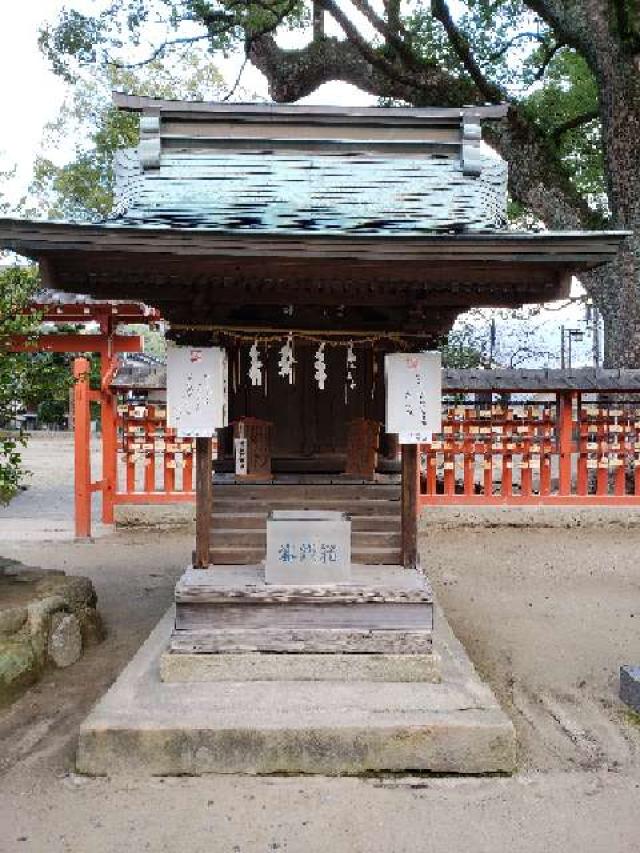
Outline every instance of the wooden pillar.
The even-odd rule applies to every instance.
[[[405,568],[415,568],[418,564],[418,494],[419,472],[419,445],[403,444],[401,453],[402,458],[402,550],[403,564]]]
[[[195,568],[206,568],[210,561],[210,541],[212,498],[212,438],[196,438],[196,543],[194,564]]]
[[[558,437],[559,451],[559,494],[565,496],[571,494],[572,465],[573,427],[573,392],[564,392],[560,394],[559,407],[559,433]]]
[[[90,422],[89,363],[86,358],[75,358],[73,364],[74,386],[74,472],[75,510],[75,539],[88,539],[91,535],[91,479],[90,456]]]

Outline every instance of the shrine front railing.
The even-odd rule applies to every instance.
[[[445,386],[442,433],[421,447],[420,505],[611,505],[640,504],[640,390],[636,390],[637,371],[590,371],[531,371],[523,375],[514,371],[497,372],[493,371],[448,371],[454,375]],[[474,392],[459,379],[462,374],[483,374],[483,384]],[[545,385],[561,382],[569,388],[545,390]],[[543,391],[531,391],[540,384]]]
[[[119,443],[118,448],[118,487],[113,499],[114,504],[195,502],[194,465],[195,440],[176,437],[175,431],[166,426],[166,408],[159,404],[120,402],[117,407]]]

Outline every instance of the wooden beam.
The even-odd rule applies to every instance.
[[[41,335],[34,338],[18,335],[12,337],[11,351],[36,352],[88,352],[107,353],[109,348],[109,335],[52,334],[50,335]],[[138,335],[113,335],[111,339],[111,353],[134,352],[143,352],[143,338]]]
[[[418,480],[419,476],[418,453],[418,445],[402,444],[402,547],[403,565],[407,568],[416,568],[419,562],[418,553]]]
[[[212,504],[212,438],[196,438],[196,543],[194,564],[195,568],[205,568],[209,565],[211,544],[210,535]]]

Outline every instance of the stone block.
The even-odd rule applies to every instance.
[[[4,609],[0,611],[0,635],[10,635],[15,633],[21,629],[27,619],[27,611],[26,607],[20,606],[15,606]]]
[[[640,666],[627,666],[620,667],[620,698],[633,710],[637,713],[640,713]]]
[[[73,664],[80,658],[82,651],[82,640],[79,622],[75,615],[57,612],[51,618],[51,624],[48,642],[48,657],[58,668],[65,668]]]
[[[0,638],[0,706],[12,701],[24,688],[34,683],[39,677],[42,667],[41,663],[34,651],[29,635],[25,630],[8,638]]]
[[[349,583],[351,575],[351,522],[343,512],[301,510],[297,511],[272,511],[267,520],[267,547],[265,567],[265,579],[267,584],[324,584]]]
[[[440,678],[438,655],[433,653],[423,654],[304,654],[288,654],[249,652],[244,653],[192,654],[166,652],[161,656],[160,663],[161,680],[166,682],[270,681],[381,682],[438,682]]]
[[[174,612],[170,610],[138,653],[81,726],[76,769],[91,775],[198,775],[206,773],[260,774],[289,773],[340,775],[387,771],[391,772],[480,773],[512,772],[515,762],[515,740],[513,725],[500,709],[490,689],[482,683],[442,617],[438,619],[442,678],[440,683],[407,683],[282,681],[198,682],[170,684],[160,681],[159,663],[173,626]]]

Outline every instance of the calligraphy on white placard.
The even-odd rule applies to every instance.
[[[390,433],[399,433],[400,443],[417,443],[430,442],[433,432],[440,432],[442,427],[441,412],[442,383],[441,378],[441,354],[435,351],[418,353],[394,353],[385,355],[386,403],[386,431]]]
[[[227,425],[227,363],[225,350],[218,347],[210,347],[202,348],[177,345],[169,342],[167,349],[167,425],[176,430],[178,436],[187,437],[213,437],[217,429]]]

